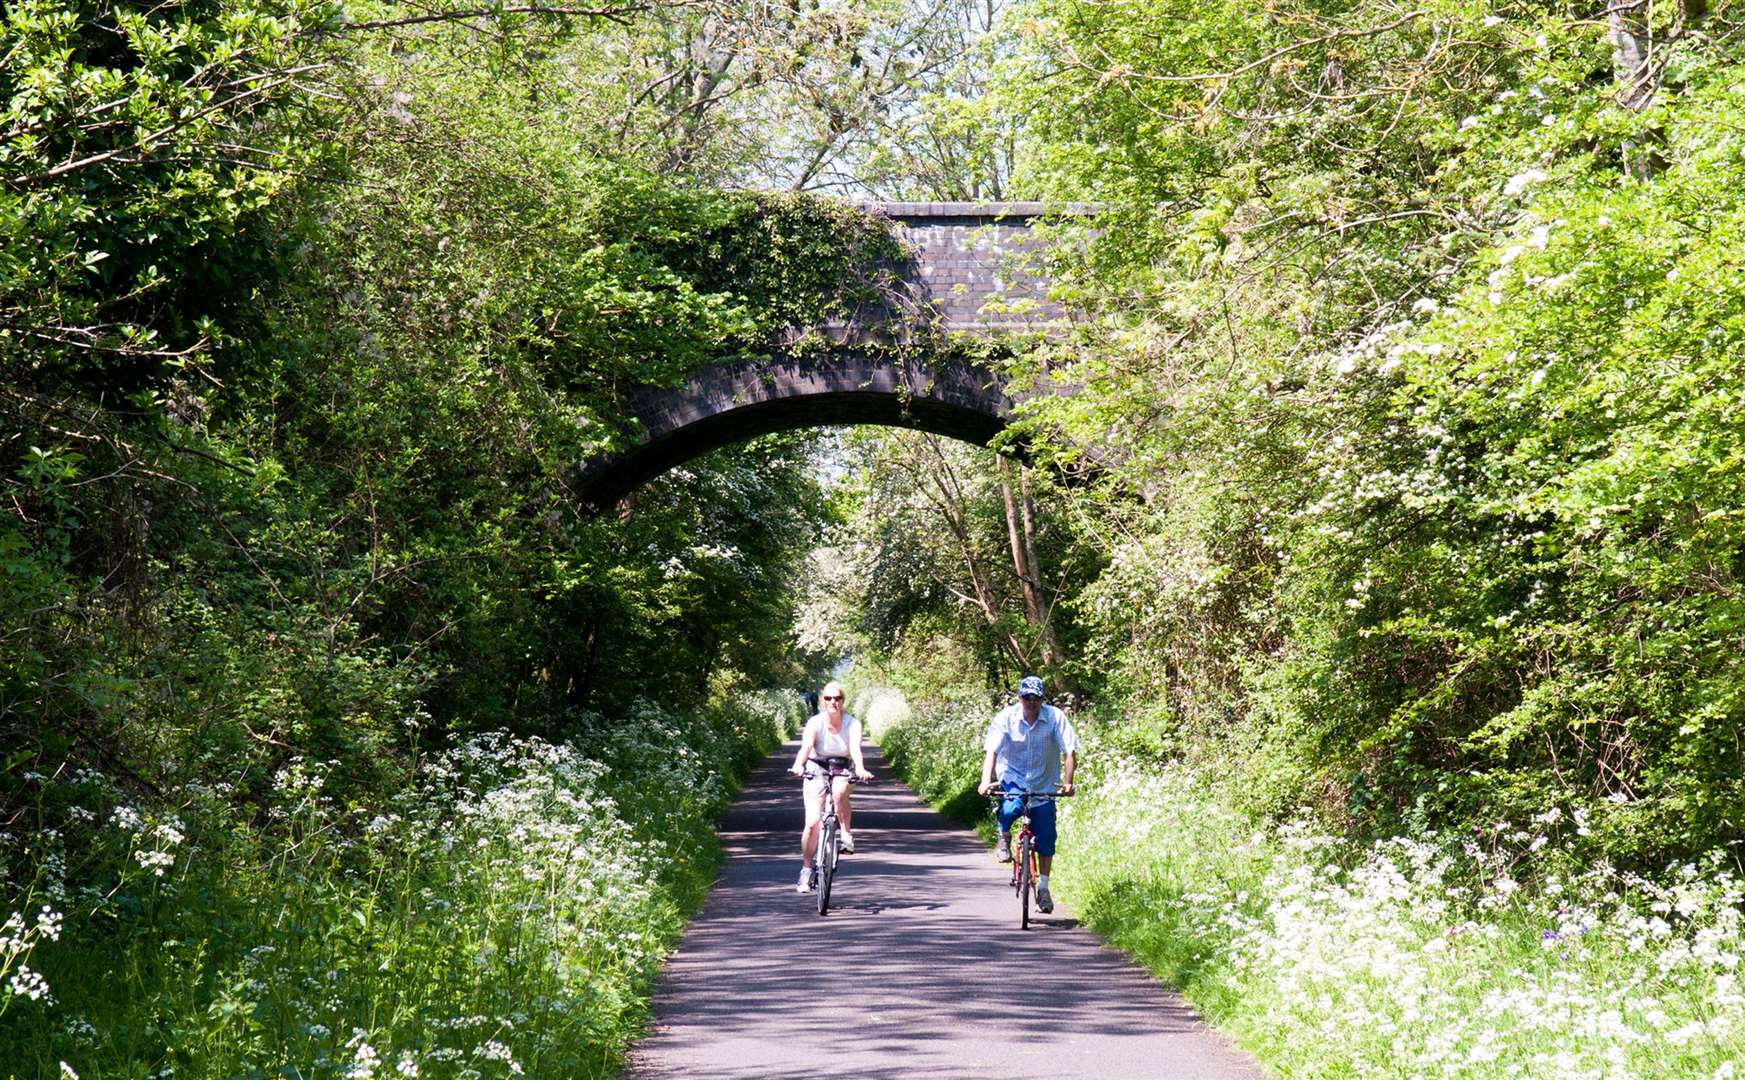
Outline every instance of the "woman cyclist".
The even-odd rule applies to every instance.
[[[807,721],[796,758],[789,771],[795,775],[804,775],[809,762],[821,766],[804,785],[805,824],[802,835],[802,862],[796,891],[803,893],[811,889],[811,868],[819,837],[821,816],[820,791],[827,780],[822,774],[825,769],[852,766],[853,775],[860,780],[871,779],[862,757],[862,731],[858,720],[844,713],[845,692],[841,683],[832,681],[822,688],[820,711]],[[840,846],[844,853],[853,854],[854,843],[850,829],[852,812],[851,787],[848,783],[837,783],[835,791],[836,812],[840,823]]]

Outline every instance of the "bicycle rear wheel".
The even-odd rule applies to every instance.
[[[1031,844],[1028,837],[1020,837],[1015,854],[1019,877],[1020,929],[1028,929],[1033,882],[1033,864],[1031,856]]]
[[[820,917],[828,912],[831,887],[836,860],[836,850],[838,842],[837,825],[834,819],[827,819],[822,823],[817,854],[818,879],[817,898],[817,910]]]

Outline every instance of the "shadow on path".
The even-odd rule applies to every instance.
[[[718,827],[729,858],[709,899],[664,969],[655,998],[651,1033],[633,1049],[628,1076],[640,1080],[698,1076],[762,1080],[843,1075],[873,1078],[1095,1078],[1099,1080],[1259,1080],[1265,1073],[1202,1024],[1185,1002],[1063,912],[1032,918],[1030,931],[1019,931],[1017,903],[1001,868],[975,834],[945,820],[889,776],[875,747],[868,747],[868,764],[879,780],[856,788],[854,822],[858,855],[845,857],[836,877],[829,916],[817,916],[813,896],[795,893],[801,811],[799,782],[783,771],[798,749],[792,742],[761,765]]]

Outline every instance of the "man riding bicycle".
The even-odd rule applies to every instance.
[[[1019,702],[1000,711],[991,721],[984,740],[985,753],[979,792],[985,795],[995,791],[997,771],[999,789],[1006,792],[1031,792],[1071,794],[1078,747],[1076,734],[1064,711],[1044,703],[1044,685],[1038,676],[1028,675],[1019,680]],[[1031,801],[1029,813],[1038,861],[1036,908],[1046,915],[1053,907],[1049,886],[1049,875],[1056,844],[1056,806],[1052,800]],[[1024,805],[1020,798],[1013,796],[1003,799],[996,815],[999,830],[997,856],[1002,863],[1011,861],[1010,829]]]

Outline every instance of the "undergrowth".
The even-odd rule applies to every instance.
[[[800,707],[793,694],[741,695],[705,710],[677,714],[644,703],[617,717],[578,717],[576,735],[565,743],[487,733],[413,761],[379,797],[361,798],[325,762],[298,758],[285,765],[259,805],[240,805],[227,788],[193,786],[159,805],[132,799],[117,780],[89,769],[36,776],[36,812],[70,824],[29,830],[2,851],[10,871],[34,868],[0,935],[0,1043],[11,1078],[297,1078],[610,1076],[645,1019],[645,997],[660,960],[707,889],[720,856],[711,825],[747,768],[792,732]]]
[[[1084,743],[1080,794],[1063,804],[1055,892],[1077,917],[1183,992],[1212,1022],[1234,1036],[1276,1074],[1289,1077],[1386,1077],[1727,1078],[1745,1056],[1745,1001],[1736,978],[1745,943],[1741,917],[1745,888],[1720,862],[1675,864],[1650,880],[1576,855],[1590,828],[1586,813],[1552,806],[1525,821],[1501,821],[1465,836],[1428,831],[1369,842],[1336,837],[1305,821],[1272,821],[1244,812],[1211,769],[1130,754],[1118,724],[1086,715],[1075,720]],[[900,774],[936,805],[955,806],[976,780],[980,734],[991,712],[984,694],[910,706],[887,693],[866,695],[885,754]]]

